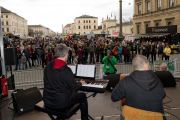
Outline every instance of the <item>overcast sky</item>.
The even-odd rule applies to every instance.
[[[115,14],[119,19],[118,13],[119,15],[119,0],[0,0],[0,5],[13,12],[14,12],[28,20],[28,24],[32,25],[33,24],[40,24],[45,26],[51,29],[56,32],[61,32],[62,30],[62,25],[65,25],[64,26],[69,23],[73,23],[75,17],[78,17],[85,14],[93,16],[98,17],[99,21],[99,25],[102,20],[102,18],[107,18],[107,14],[110,18],[111,14],[114,16]],[[133,17],[133,1],[135,0],[123,0],[123,19],[127,20]]]

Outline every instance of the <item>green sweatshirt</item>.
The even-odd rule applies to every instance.
[[[115,69],[113,68],[113,66],[115,67],[115,64],[117,64],[117,59],[113,56],[110,58],[108,56],[106,56],[103,58],[103,63],[105,64],[103,65],[103,71],[104,73],[110,73],[111,74],[115,73]],[[110,64],[110,61],[111,61],[112,65]],[[110,59],[110,61],[108,59]],[[113,66],[112,66],[113,65]]]

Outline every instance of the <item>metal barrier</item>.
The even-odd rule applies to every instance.
[[[162,63],[166,63],[167,67],[167,70],[171,72],[175,77],[179,77],[178,76],[180,77],[180,60],[175,58],[173,59],[172,59],[168,61],[162,61],[162,60],[154,62],[153,66],[153,70],[156,71],[160,70],[160,66]]]
[[[28,70],[14,71],[13,75],[14,73],[15,87],[17,89],[24,89],[28,88],[33,87],[43,88],[44,87],[43,84],[43,69],[32,69]]]
[[[43,79],[43,69],[37,68],[36,69],[24,70],[19,71],[15,71],[13,72],[15,81],[15,88],[18,89],[24,89],[28,88],[33,87],[43,88],[44,87],[43,84],[44,86]],[[117,69],[117,73],[123,73],[127,74],[132,72],[133,70],[132,64],[118,64],[115,66]],[[102,79],[103,77],[103,64],[96,64],[96,74],[95,79]],[[179,75],[180,71],[180,61],[176,60],[175,63],[175,71],[176,75],[178,73]],[[157,66],[155,65],[157,64],[151,64],[151,69],[154,70],[155,70]]]

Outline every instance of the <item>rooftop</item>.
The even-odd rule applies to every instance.
[[[0,7],[1,9],[1,13],[11,13],[25,20],[26,20],[26,19],[15,13],[3,7]]]
[[[13,13],[11,11],[6,9],[3,7],[1,7],[1,12],[4,13]]]
[[[75,18],[98,18],[93,16],[88,15],[83,15]]]
[[[71,27],[72,24],[68,24],[63,28]]]

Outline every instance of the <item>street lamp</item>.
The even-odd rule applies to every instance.
[[[4,75],[6,75],[5,63],[4,54],[4,45],[2,31],[1,18],[1,8],[3,7],[0,7],[0,49],[1,53],[0,51],[1,55],[1,59],[2,73]]]
[[[119,41],[122,41],[123,37],[122,30],[122,0],[119,0],[119,22],[120,20],[119,24],[120,22],[119,29]]]

